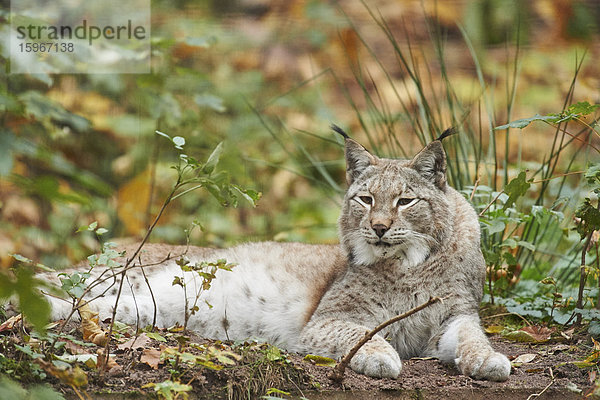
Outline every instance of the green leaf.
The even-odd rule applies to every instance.
[[[172,140],[174,144],[177,149],[182,150],[186,142],[184,137],[179,136],[175,136]]]
[[[544,115],[537,114],[532,117],[516,120],[504,125],[493,128],[496,130],[500,130],[512,128],[522,129],[535,121],[541,121],[553,124],[557,124],[566,121],[576,119],[580,117],[594,113],[600,106],[600,104],[593,104],[593,105],[586,101],[570,105],[563,113],[555,113]]]
[[[167,340],[161,335],[157,333],[153,332],[148,332],[147,331],[146,336],[157,341],[162,342],[166,342]]]
[[[157,130],[155,130],[155,133],[159,135],[168,139],[170,140],[168,141],[172,141],[171,137],[168,135],[164,133]]]
[[[506,339],[512,340],[518,342],[526,343],[530,343],[537,342],[537,341],[530,333],[520,330],[515,331],[509,332],[503,335]]]
[[[39,332],[45,332],[45,327],[48,321],[51,310],[49,303],[41,293],[37,289],[38,283],[33,276],[33,272],[25,268],[18,268],[15,273],[16,277],[14,289],[18,297],[20,308],[23,314],[33,325]]]
[[[279,389],[275,388],[269,388],[266,392],[267,397],[268,396],[272,394],[279,394],[287,396],[290,396],[291,394],[291,393],[283,391]],[[266,398],[266,396],[265,397],[262,398]]]
[[[285,357],[282,355],[280,349],[274,346],[269,346],[265,351],[265,356],[267,360],[272,361],[277,361],[284,360]]]
[[[531,251],[535,251],[535,245],[527,241],[521,240],[517,242],[518,245]]]
[[[223,195],[220,187],[213,183],[208,183],[204,186],[208,192],[223,206],[227,206],[229,205],[228,201]]]
[[[583,101],[569,106],[567,110],[568,114],[575,114],[579,116],[583,116],[591,114],[595,112],[599,107],[600,109],[600,104],[591,104],[587,101]]]
[[[223,142],[220,142],[215,148],[209,157],[207,161],[202,170],[202,172],[209,175],[213,172],[217,165],[219,161],[224,149]]]
[[[16,260],[20,262],[31,264],[34,262],[30,259],[19,254],[12,254],[11,256]]]
[[[508,266],[513,266],[517,264],[517,261],[513,254],[512,254],[508,252],[504,252],[502,255]]]
[[[526,171],[521,171],[518,176],[509,182],[504,189],[504,192],[509,195],[509,197],[503,207],[503,210],[505,210],[513,205],[519,197],[523,196],[531,186],[531,182],[526,180]]]
[[[588,198],[586,198],[581,206],[575,211],[575,216],[581,220],[576,226],[576,230],[580,235],[583,240],[586,236],[590,233],[596,230],[600,230],[600,212],[596,207],[591,204],[591,200]]]
[[[168,400],[174,399],[173,392],[177,394],[184,392],[188,392],[192,390],[192,386],[169,380],[162,382],[153,384],[155,392],[161,396]]]
[[[8,378],[3,375],[0,375],[0,398],[7,400],[21,400],[27,398],[27,391],[24,389],[17,383]]]
[[[318,366],[333,367],[335,367],[337,364],[336,360],[333,359],[328,357],[321,356],[309,354],[304,357],[304,361],[310,362]]]
[[[542,121],[550,123],[555,123],[561,120],[559,115],[552,114],[543,116],[539,114],[537,114],[532,117],[516,120],[504,125],[499,126],[494,128],[494,130],[502,130],[511,128],[522,129],[526,127],[530,124],[535,121]]]
[[[595,338],[600,338],[600,321],[596,320],[591,320],[588,329],[588,333],[592,336],[597,337]]]
[[[59,393],[49,387],[43,386],[38,386],[31,388],[28,397],[25,398],[28,400],[65,400],[62,394]],[[0,398],[7,399],[5,398],[0,395]]]
[[[588,183],[588,184],[592,185],[596,185],[600,184],[600,163],[596,163],[589,166],[584,176]]]
[[[239,195],[243,197],[249,203],[254,207],[255,207],[258,201],[261,197],[262,193],[249,189],[243,189],[240,187],[236,185],[231,185],[231,188]]]
[[[490,221],[485,221],[483,222],[487,225],[486,227],[490,235],[495,233],[504,231],[504,230],[506,226],[504,222],[502,220],[498,219],[494,219]]]

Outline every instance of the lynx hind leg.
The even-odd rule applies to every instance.
[[[478,316],[472,315],[464,315],[454,318],[446,328],[438,344],[438,356],[442,362],[454,362],[462,374],[470,376],[476,379],[484,379],[494,381],[506,381],[511,373],[511,365],[507,357],[492,348],[480,325]]]

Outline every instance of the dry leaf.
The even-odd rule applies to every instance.
[[[120,350],[125,350],[130,349],[134,350],[146,347],[151,340],[145,333],[142,333],[142,334],[136,337],[131,339],[124,343],[118,345],[117,348]]]
[[[548,352],[549,354],[553,354],[557,352],[566,351],[570,349],[570,346],[565,344],[559,344],[557,345],[552,347]]]
[[[521,364],[528,363],[532,362],[537,356],[536,354],[528,353],[529,354],[524,354],[520,355],[513,360],[512,362],[513,366],[520,366]]]
[[[571,340],[573,336],[574,332],[574,328],[573,328],[563,331],[560,332],[561,336],[568,340]]]
[[[66,339],[65,344],[65,348],[69,353],[73,355],[88,354],[89,352],[89,348],[83,346],[72,342]]]
[[[596,351],[600,351],[600,342],[595,340],[593,337],[590,337],[594,345],[595,352]]]
[[[159,366],[160,360],[161,350],[152,348],[148,348],[143,350],[140,360],[141,363],[144,363],[150,366],[150,367],[154,369],[158,369],[158,364]]]
[[[543,372],[544,370],[545,372],[545,368],[537,367],[538,368],[534,368],[526,369],[525,372],[528,373],[534,373],[538,374]]]
[[[22,314],[18,314],[10,318],[0,325],[0,332],[8,330],[12,330],[16,324],[20,322],[22,319]]]
[[[104,349],[99,349],[97,352],[97,366],[98,370],[105,369],[111,374],[122,371],[122,367],[115,361],[114,357],[109,355],[108,359],[107,361]]]
[[[58,379],[64,384],[71,386],[78,387],[85,386],[88,382],[87,375],[82,369],[77,366],[73,368],[69,366],[68,368],[60,368],[54,365],[53,363],[45,361],[39,357],[35,361],[44,371]]]
[[[550,329],[546,327],[542,326],[528,326],[519,330],[507,333],[503,336],[508,339],[520,342],[534,342],[539,343],[544,342],[550,339],[554,329]]]
[[[99,346],[103,346],[107,343],[108,339],[105,332],[100,328],[99,324],[98,313],[91,310],[87,304],[83,304],[79,309],[79,313],[81,318],[81,325],[83,337],[84,340],[89,341]]]
[[[552,329],[542,326],[530,325],[532,326],[526,326],[520,330],[530,334],[537,342],[541,342],[549,340],[551,338],[551,334],[556,330],[554,328]]]

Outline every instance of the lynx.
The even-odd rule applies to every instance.
[[[480,233],[477,215],[465,199],[445,182],[446,158],[440,139],[430,143],[411,160],[378,158],[338,129],[345,137],[346,178],[348,186],[339,220],[340,245],[317,245],[269,242],[249,244],[223,250],[180,246],[146,245],[136,259],[137,267],[129,270],[117,309],[116,319],[126,323],[151,324],[155,316],[157,325],[165,327],[183,323],[186,303],[181,287],[172,284],[174,277],[183,274],[176,261],[182,257],[193,263],[223,259],[238,265],[230,271],[219,270],[209,289],[201,293],[199,310],[188,320],[188,328],[207,338],[237,340],[252,338],[264,340],[293,352],[317,354],[337,359],[346,354],[365,333],[379,324],[436,296],[446,299],[384,329],[357,352],[349,366],[357,372],[374,377],[397,378],[401,372],[403,359],[431,356],[455,365],[461,373],[479,379],[502,381],[508,379],[511,367],[507,357],[493,350],[480,325],[478,310],[483,290],[485,266],[480,247]],[[103,318],[111,316],[117,292],[116,279],[108,279],[88,295],[90,307],[98,311]],[[50,297],[54,319],[64,318],[71,308],[71,302]],[[197,274],[186,271],[187,294],[190,305],[201,282]],[[92,271],[91,281],[103,272],[97,268]],[[132,254],[134,248],[124,248],[126,254]]]

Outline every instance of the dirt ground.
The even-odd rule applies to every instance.
[[[580,399],[591,393],[596,374],[593,368],[581,368],[581,362],[593,352],[593,345],[589,337],[581,336],[539,344],[516,343],[497,335],[490,338],[495,348],[508,356],[514,364],[511,376],[507,382],[491,382],[473,379],[459,374],[455,367],[444,365],[433,359],[413,359],[404,361],[403,371],[399,379],[372,379],[348,370],[342,384],[336,384],[327,377],[332,367],[318,366],[298,355],[282,353],[270,346],[262,344],[238,344],[210,342],[191,336],[189,343],[201,343],[238,354],[240,359],[218,371],[196,366],[185,370],[178,380],[192,386],[192,392],[186,393],[190,399],[227,399],[260,398],[272,388],[289,393],[271,392],[270,396],[285,398],[305,398],[313,400],[372,399],[438,399],[442,398],[463,399]],[[175,339],[170,336],[166,344],[152,340],[137,348],[114,350],[117,367],[101,380],[95,370],[88,370],[88,385],[81,388],[93,399],[129,399],[155,397],[153,388],[142,388],[149,382],[162,382],[172,378],[167,363],[163,362],[153,367],[142,359],[142,355],[152,349],[158,351],[160,346],[177,346]],[[50,382],[69,399],[79,399],[78,395],[70,388],[50,377]]]

